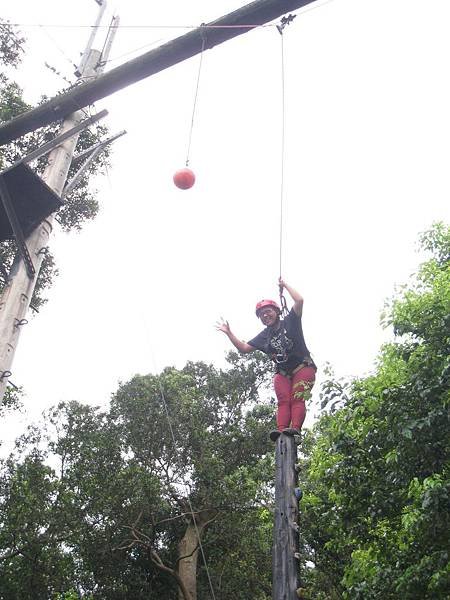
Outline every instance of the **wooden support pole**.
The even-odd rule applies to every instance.
[[[297,460],[297,445],[298,437],[281,434],[276,443],[275,511],[275,520],[274,525],[272,558],[273,572],[272,600],[293,600],[297,599],[299,565],[298,560],[299,543],[298,524],[298,502],[295,491],[297,484],[297,473],[295,467]]]
[[[0,145],[7,143],[29,132],[60,119],[117,91],[196,55],[201,52],[204,44],[204,49],[210,49],[215,46],[286,14],[313,2],[315,0],[257,0],[214,21],[196,29],[121,65],[93,80],[77,86],[67,91],[31,110],[16,117],[10,121],[0,125]]]
[[[0,404],[3,399],[11,372],[11,368],[23,325],[27,324],[26,316],[32,297],[52,228],[53,215],[49,215],[27,238],[24,244],[29,255],[29,264],[25,264],[18,255],[14,261],[9,276],[0,298]],[[79,134],[78,126],[85,116],[83,110],[79,110],[66,116],[60,131],[63,141],[49,153],[47,166],[43,175],[43,181],[60,196],[64,188]],[[92,38],[84,51],[87,60],[83,59],[84,69],[81,80],[94,77],[99,73],[97,66],[101,57],[101,53],[91,48]],[[74,136],[73,131],[78,131]]]

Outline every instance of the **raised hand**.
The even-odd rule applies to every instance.
[[[225,321],[221,316],[220,321],[216,321],[216,330],[221,331],[228,335],[232,334],[231,333],[231,330],[228,321]]]

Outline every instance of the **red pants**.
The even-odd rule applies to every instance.
[[[315,368],[306,366],[302,368],[290,377],[285,376],[279,373],[275,374],[273,381],[274,387],[278,402],[277,421],[278,430],[282,430],[290,427],[301,430],[306,414],[305,399],[309,399],[315,380]]]

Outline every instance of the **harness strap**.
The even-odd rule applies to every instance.
[[[303,368],[308,367],[310,367],[317,371],[317,367],[311,359],[304,359],[300,364],[291,371],[288,371],[284,369],[279,368],[277,372],[281,374],[286,377],[290,378],[299,371]]]

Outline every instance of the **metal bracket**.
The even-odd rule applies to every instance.
[[[25,236],[20,222],[15,211],[3,172],[0,172],[0,198],[2,203],[16,241],[19,253],[25,264],[28,277],[31,279],[35,276],[36,271],[26,244]],[[10,171],[20,165],[28,163],[48,153],[67,139],[70,138],[108,114],[107,110],[102,110],[97,114],[82,121],[72,128],[64,132],[11,165],[6,171]]]
[[[83,151],[75,155],[72,159],[71,165],[72,167],[89,157],[93,152],[95,150],[99,147],[105,147],[123,135],[127,133],[127,130],[123,130],[104,140],[97,143]]]
[[[207,33],[206,23],[201,23],[199,30],[202,42],[202,52],[205,50],[207,42],[207,36],[206,31]]]
[[[294,19],[297,15],[290,14],[287,16],[283,16],[279,25],[276,26],[279,32],[281,36],[286,25],[290,24]]]
[[[125,134],[125,129],[114,136],[96,144],[80,154],[73,159],[72,164],[81,160],[87,156],[87,159],[74,176],[66,185],[61,195],[62,199],[72,192],[90,165],[94,160],[105,148],[109,144],[119,137]]]
[[[19,319],[15,318],[15,321],[14,328],[18,328],[24,325],[28,324],[28,320],[24,318],[23,319]]]
[[[27,274],[31,280],[35,274],[35,269],[25,241],[24,235],[18,219],[12,204],[8,189],[4,181],[4,177],[0,173],[0,197],[9,220],[16,240],[19,252],[25,264]]]
[[[28,163],[44,155],[62,143],[62,142],[78,133],[89,126],[93,124],[107,115],[108,111],[105,109],[94,115],[84,120],[72,128],[65,132],[64,132],[19,160],[14,163],[8,168],[11,168],[21,163]]]

